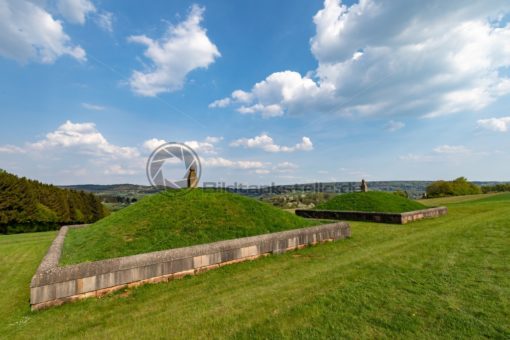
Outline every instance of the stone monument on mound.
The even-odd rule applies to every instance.
[[[360,187],[361,192],[368,192],[368,187],[367,182],[363,179],[362,179]]]
[[[192,166],[189,170],[188,176],[187,179],[187,186],[188,188],[195,187],[197,184],[197,178],[196,169],[193,167]]]

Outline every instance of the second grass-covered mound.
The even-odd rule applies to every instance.
[[[232,193],[196,189],[184,195],[172,195],[158,194],[147,196],[137,203],[121,210],[85,228],[71,229],[66,237],[60,262],[64,265],[143,253],[256,235],[317,225],[319,221],[307,220],[259,201]]]
[[[370,192],[358,192],[338,195],[327,201],[317,206],[318,210],[356,211],[373,212],[383,212],[400,213],[424,209],[428,208],[420,203],[392,193],[384,192],[368,191]]]

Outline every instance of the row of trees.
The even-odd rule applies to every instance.
[[[508,184],[500,184],[485,186],[482,187],[482,191],[485,193],[496,192],[510,192],[510,183],[506,183]]]
[[[437,181],[430,184],[426,189],[426,194],[428,198],[465,195],[478,194],[482,193],[482,189],[477,185],[470,182],[464,177],[460,177],[452,181]]]
[[[135,203],[139,200],[138,199],[134,197],[122,196],[104,195],[101,195],[103,202],[108,203],[113,203],[128,204]]]
[[[41,183],[37,181],[17,177],[0,169],[0,233],[6,233],[13,230],[18,232],[53,229],[63,224],[70,224],[91,223],[105,216],[108,212],[104,207],[99,198],[92,194],[74,190],[62,189],[55,186]],[[35,226],[44,226],[44,228],[35,228]]]

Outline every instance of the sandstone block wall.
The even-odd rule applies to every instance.
[[[405,224],[414,221],[426,218],[433,218],[448,214],[447,213],[448,209],[445,207],[438,207],[433,208],[403,213],[366,212],[358,211],[347,211],[325,210],[305,210],[299,209],[294,212],[299,216],[310,218],[322,219],[343,220],[360,221],[399,224]]]
[[[31,292],[30,301],[32,309],[39,309],[86,297],[97,296],[125,287],[168,280],[233,263],[256,258],[268,254],[279,253],[326,241],[343,239],[351,235],[350,226],[344,222],[340,222],[313,227],[280,232],[187,247],[117,258],[62,267],[58,264],[65,237],[70,227],[62,227],[32,279],[30,287]]]

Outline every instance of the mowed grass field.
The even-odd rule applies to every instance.
[[[451,204],[455,203],[459,203],[477,200],[484,199],[494,196],[499,196],[505,200],[507,195],[499,193],[490,193],[486,194],[479,194],[473,195],[457,196],[437,198],[427,199],[421,199],[416,201],[427,206],[434,206]]]
[[[510,338],[510,194],[504,194],[471,201],[448,204],[449,214],[443,218],[419,221],[406,226],[351,222],[353,233],[352,239],[322,245],[225,267],[195,276],[167,283],[143,286],[98,299],[90,299],[39,312],[31,312],[28,304],[30,279],[54,236],[54,232],[20,235],[0,236],[0,338],[52,338],[61,337],[102,338],[150,337],[155,338],[290,338],[337,337],[357,338]],[[442,204],[439,199],[433,205]]]

